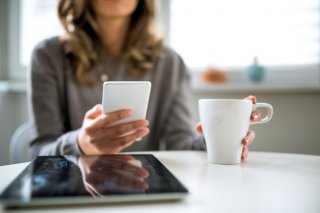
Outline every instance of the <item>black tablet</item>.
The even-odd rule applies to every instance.
[[[3,205],[8,207],[50,205],[98,203],[106,203],[136,201],[163,200],[180,199],[184,197],[188,194],[187,190],[163,164],[152,155],[133,155],[122,154],[118,155],[86,156],[43,156],[35,158],[22,172],[3,192],[0,197],[0,201]]]

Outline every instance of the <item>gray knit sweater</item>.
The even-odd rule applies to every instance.
[[[72,73],[72,66],[63,49],[58,37],[53,37],[42,42],[34,49],[29,74],[28,98],[33,139],[30,145],[32,156],[41,155],[47,155],[82,154],[77,142],[77,137],[86,111],[102,101],[102,83],[93,87],[80,86]],[[161,56],[156,59],[154,68],[138,80],[151,81],[152,87],[147,115],[150,131],[149,135],[139,142],[135,143],[123,151],[136,151],[159,150],[162,146],[169,150],[204,149],[204,141],[202,137],[195,137],[194,128],[191,124],[190,94],[189,76],[185,65],[180,57],[171,49],[163,47]],[[101,64],[91,72],[93,78],[99,79],[102,74],[107,74],[110,80],[124,81],[137,80],[128,73],[126,63],[116,58],[111,58],[106,56]]]

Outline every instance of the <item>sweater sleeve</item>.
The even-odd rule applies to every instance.
[[[186,149],[203,150],[205,149],[205,144],[204,139],[202,135],[196,135],[195,128],[192,124],[192,111],[191,107],[192,95],[190,85],[190,77],[186,67],[182,59],[178,55],[175,61],[174,72],[177,74],[173,82],[172,96],[172,100],[170,105],[170,109],[165,120],[165,138],[166,148],[170,150],[182,150]]]
[[[31,154],[33,157],[39,155],[52,155],[75,154],[81,154],[77,141],[77,138],[79,130],[69,131],[66,124],[67,122],[66,107],[64,101],[63,86],[63,80],[64,76],[60,74],[67,71],[63,70],[62,61],[62,51],[55,45],[47,41],[41,43],[34,49],[32,57],[31,66],[28,72],[28,97],[30,120],[32,124],[31,131],[34,139],[30,142]]]

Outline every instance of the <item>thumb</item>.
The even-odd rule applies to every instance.
[[[202,126],[200,122],[196,124],[196,131],[199,133],[203,133]]]
[[[88,118],[94,119],[95,118],[104,113],[103,112],[102,105],[100,104],[98,104],[94,106],[94,107],[87,111],[85,117]]]
[[[245,98],[243,99],[248,100],[249,100],[253,102],[254,105],[257,101],[257,98],[255,96],[251,95],[250,95]]]

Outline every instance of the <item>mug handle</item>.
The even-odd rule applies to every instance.
[[[267,103],[255,103],[257,104],[253,104],[253,111],[256,111],[257,108],[267,108],[267,116],[261,119],[261,121],[259,121],[251,122],[252,126],[254,124],[261,124],[266,123],[270,121],[273,115],[273,109],[272,105],[271,105]]]

